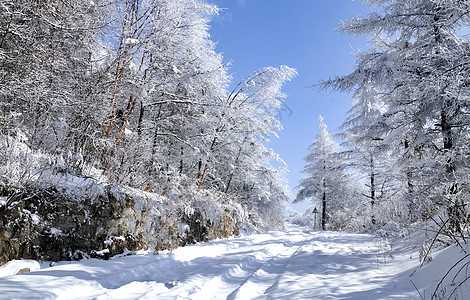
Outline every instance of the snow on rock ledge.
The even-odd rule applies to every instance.
[[[86,257],[107,258],[120,253],[145,249],[166,250],[189,244],[237,234],[238,227],[234,211],[225,205],[215,209],[220,213],[209,214],[195,209],[190,216],[182,205],[173,199],[167,199],[160,195],[109,185],[101,185],[100,193],[77,198],[75,193],[67,193],[67,189],[50,187],[32,187],[19,190],[0,190],[0,196],[3,200],[0,206],[0,266],[14,259],[31,259],[52,261],[67,260],[78,260]],[[221,220],[231,219],[230,227]],[[14,201],[8,201],[4,199],[14,199]]]
[[[13,260],[0,267],[0,277],[4,277],[23,273],[36,271],[40,269],[40,266],[38,262],[34,260]]]

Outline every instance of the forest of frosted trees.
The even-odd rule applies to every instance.
[[[151,246],[162,249],[236,233],[242,230],[265,230],[283,228],[285,208],[291,197],[285,175],[282,159],[267,146],[269,141],[283,127],[277,117],[286,95],[282,92],[283,85],[296,76],[296,71],[288,66],[268,67],[254,71],[239,82],[232,82],[230,67],[217,52],[209,34],[209,21],[220,9],[204,0],[155,0],[31,1],[5,0],[0,3],[0,190],[0,249],[15,249],[0,258],[0,262],[23,256],[42,257],[48,250],[43,247],[55,241],[69,249],[55,258],[72,258],[77,250],[86,255],[125,238],[127,248],[136,249]],[[345,34],[366,36],[371,44],[368,50],[356,53],[356,64],[351,74],[320,81],[319,89],[352,93],[352,106],[338,133],[332,136],[323,119],[319,118],[320,131],[311,145],[295,202],[310,200],[320,209],[318,227],[327,230],[371,230],[388,233],[402,233],[405,228],[425,227],[453,238],[467,230],[470,174],[469,123],[469,49],[470,2],[433,0],[365,1],[377,11],[342,23],[340,29]],[[68,244],[61,238],[86,240],[98,236],[98,243]]]
[[[334,142],[326,129],[326,125],[320,120],[321,132],[311,146],[304,170],[305,178],[301,183],[296,201],[313,199],[315,205],[323,206],[322,226],[332,229],[385,229],[388,233],[425,227],[436,233],[446,235],[452,238],[456,235],[460,236],[468,229],[470,173],[469,98],[470,94],[468,29],[470,24],[470,1],[415,0],[395,0],[391,1],[366,1],[376,10],[366,17],[358,17],[342,23],[340,29],[342,33],[367,37],[370,45],[368,50],[355,53],[357,60],[352,73],[322,81],[318,86],[322,89],[352,92],[352,106],[335,139],[343,141],[341,147]]]
[[[176,226],[177,236],[184,235],[188,231],[173,224],[196,216],[210,225],[236,222],[238,227],[264,229],[282,228],[284,209],[290,197],[283,168],[271,167],[273,161],[283,162],[265,143],[282,128],[277,116],[285,96],[281,91],[282,85],[296,75],[295,70],[285,66],[264,68],[249,74],[239,83],[230,82],[229,67],[215,50],[208,31],[211,18],[219,9],[203,0],[155,0],[29,1],[7,0],[0,3],[0,194],[0,212],[4,224],[11,224],[13,233],[23,226],[11,216],[35,221],[42,205],[54,212],[54,199],[46,194],[59,191],[79,198],[84,195],[73,195],[77,189],[90,194],[90,185],[106,185],[106,190],[128,193],[139,190],[145,203],[134,201],[140,213],[163,221],[162,226]],[[45,222],[50,219],[46,212],[38,217]],[[147,229],[155,225],[152,220],[148,221]],[[143,220],[131,225],[136,228]]]
[[[232,80],[229,60],[216,51],[216,44],[209,34],[211,20],[222,10],[207,0],[0,0],[0,265],[7,283],[1,286],[8,291],[11,282],[21,282],[9,275],[31,271],[30,267],[11,271],[8,262],[20,267],[19,259],[36,268],[41,260],[52,267],[56,261],[117,257],[108,273],[104,262],[91,260],[89,271],[49,270],[34,283],[50,295],[49,286],[56,290],[70,283],[81,287],[64,291],[78,291],[87,280],[109,296],[139,288],[185,294],[189,298],[208,292],[227,292],[227,298],[244,297],[249,289],[260,297],[279,295],[316,297],[319,290],[327,291],[327,296],[380,297],[384,288],[393,295],[410,282],[422,300],[434,285],[433,300],[449,292],[451,299],[468,281],[468,239],[470,231],[470,0],[363,0],[374,12],[339,23],[341,34],[366,37],[369,49],[354,52],[356,62],[350,74],[333,76],[313,86],[321,92],[343,92],[351,95],[351,105],[339,129],[326,126],[330,120],[318,117],[318,134],[302,138],[312,141],[295,195],[291,194],[287,179],[287,165],[268,145],[282,128],[279,113],[287,97],[282,88],[298,75],[295,69],[282,65],[254,70],[239,81]],[[309,201],[311,206],[303,216],[288,209],[289,202]],[[216,242],[188,248],[184,256],[162,251],[216,239]],[[131,253],[146,259],[129,266],[122,262]],[[35,293],[34,286],[26,282],[20,293]],[[269,234],[229,239],[240,234],[265,233],[277,229]],[[317,232],[313,230],[354,232],[367,234]],[[434,255],[432,251],[454,245]],[[437,264],[425,268],[432,259]]]

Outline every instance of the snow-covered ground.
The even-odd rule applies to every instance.
[[[291,225],[285,230],[183,247],[170,252],[161,252],[157,255],[143,252],[130,256],[115,257],[108,261],[91,259],[78,262],[60,262],[51,267],[43,262],[38,270],[38,264],[30,261],[10,263],[0,268],[0,299],[224,299],[413,299],[430,298],[439,278],[455,263],[451,259],[461,257],[459,248],[452,247],[434,255],[433,262],[414,272],[419,266],[416,254],[403,246],[391,251],[387,245],[368,235],[327,232],[313,232],[301,227]],[[23,265],[35,271],[7,277],[9,272],[17,272]]]

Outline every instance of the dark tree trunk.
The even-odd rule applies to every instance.
[[[376,223],[375,215],[374,213],[374,209],[376,197],[375,177],[374,168],[374,163],[372,157],[371,159],[371,163],[370,182],[370,193],[371,213],[371,222],[374,226]]]
[[[326,193],[327,192],[323,191],[322,200],[322,216],[321,220],[322,230],[326,231]]]
[[[413,200],[412,193],[413,195],[414,188],[412,180],[412,174],[411,170],[407,167],[406,175],[408,195],[409,200],[408,205],[408,211],[409,217],[411,220],[415,220],[415,204]],[[409,145],[409,141],[405,138],[404,144],[405,152],[410,151],[412,151]]]
[[[144,107],[143,101],[141,101],[139,117],[138,121],[137,132],[139,140],[140,141],[142,134],[142,124],[145,110]]]

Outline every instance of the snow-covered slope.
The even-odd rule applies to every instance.
[[[115,257],[108,261],[91,259],[78,262],[62,262],[51,267],[44,263],[41,270],[28,273],[0,278],[0,298],[5,299],[167,299],[422,299],[411,282],[416,285],[422,295],[429,299],[438,279],[444,274],[453,257],[460,256],[456,248],[447,249],[435,256],[434,262],[427,265],[410,276],[419,265],[415,255],[403,247],[392,253],[388,247],[372,236],[332,232],[310,232],[304,228],[290,225],[286,231],[274,231],[269,233],[216,241],[179,248],[172,252],[148,253],[143,252],[130,256]]]

